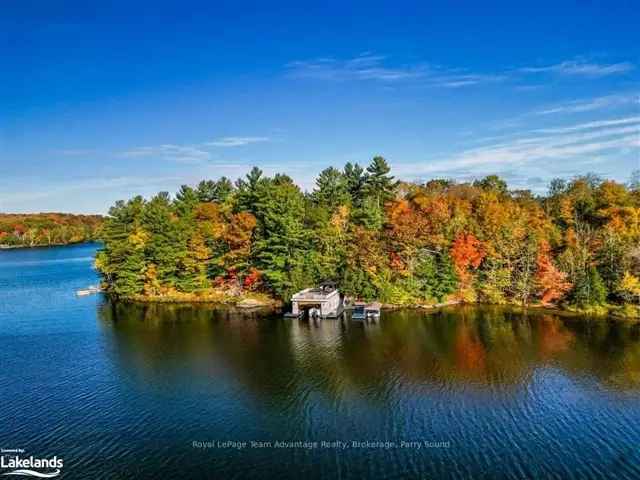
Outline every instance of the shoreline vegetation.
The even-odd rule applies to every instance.
[[[576,306],[534,303],[525,304],[511,303],[463,302],[459,300],[450,300],[445,302],[435,303],[395,304],[383,303],[381,307],[383,311],[404,310],[418,310],[433,311],[449,307],[462,306],[489,306],[506,307],[525,311],[529,309],[536,310],[546,310],[564,316],[610,317],[636,321],[640,319],[638,312],[626,312],[624,306],[608,305],[597,308],[581,308]],[[120,301],[143,304],[204,304],[235,307],[241,309],[266,309],[276,311],[283,309],[285,305],[283,301],[264,294],[260,295],[253,294],[236,297],[226,295],[222,292],[210,292],[198,295],[182,293],[152,296],[146,295],[134,295],[116,298]]]
[[[87,243],[91,243],[99,241],[98,239],[91,239],[87,240],[81,240],[72,242],[62,243],[39,244],[27,245],[14,245],[0,244],[0,250],[14,250],[21,249],[42,248],[57,247],[77,245]]]
[[[147,200],[139,196],[114,204],[99,233],[104,246],[95,258],[106,292],[119,299],[147,302],[249,303],[281,306],[295,292],[327,280],[335,281],[341,292],[350,298],[379,301],[387,306],[411,307],[452,303],[489,303],[561,309],[570,312],[640,318],[640,175],[636,171],[627,185],[588,174],[568,180],[554,179],[544,197],[527,190],[510,190],[506,182],[494,174],[467,184],[441,178],[422,183],[396,182],[384,157],[375,157],[366,169],[350,162],[341,170],[331,167],[321,172],[311,193],[304,192],[286,175],[265,176],[257,167],[233,184],[230,179],[204,180],[194,187],[183,185],[174,198],[164,191]]]
[[[12,214],[0,213],[0,250],[23,248],[35,248],[68,245],[96,241],[103,217],[99,215],[82,215],[58,213]]]

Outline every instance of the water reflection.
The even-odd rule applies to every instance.
[[[499,308],[459,308],[430,313],[406,311],[386,312],[378,324],[365,326],[342,321],[302,322],[264,313],[247,313],[201,306],[152,305],[142,306],[106,303],[100,312],[106,359],[115,375],[116,404],[133,448],[122,454],[137,458],[141,452],[155,460],[145,465],[148,476],[204,477],[202,472],[214,471],[221,478],[598,478],[632,479],[640,476],[640,461],[635,454],[639,440],[640,347],[638,326],[560,317],[550,312],[523,312]],[[404,449],[290,450],[286,449],[212,450],[202,454],[188,447],[193,439],[261,441],[379,441],[422,440],[450,442],[451,448],[422,450]],[[166,457],[153,445],[161,445],[170,456]]]
[[[383,478],[591,478],[640,479],[640,346],[638,326],[557,316],[549,312],[528,312],[497,308],[461,308],[435,312],[385,312],[379,324],[367,326],[336,321],[309,323],[288,320],[263,312],[248,313],[202,306],[162,305],[146,306],[111,303],[99,295],[77,298],[74,290],[97,282],[89,261],[48,262],[52,260],[92,256],[95,246],[4,253],[18,262],[0,271],[0,435],[6,447],[26,447],[29,453],[64,457],[64,478],[340,478],[344,479]],[[313,449],[193,449],[193,440],[447,441],[451,449]],[[23,261],[44,261],[36,266],[22,265]]]
[[[173,370],[210,378],[220,375],[238,380],[255,393],[286,401],[294,390],[315,390],[334,402],[341,396],[358,395],[373,401],[384,399],[399,389],[443,388],[506,391],[526,383],[537,368],[558,368],[578,380],[595,379],[604,387],[620,391],[634,391],[640,387],[640,328],[636,325],[618,322],[588,321],[546,312],[524,312],[498,307],[469,307],[450,309],[428,314],[412,311],[387,312],[379,323],[365,326],[347,321],[326,321],[315,323],[288,320],[263,312],[246,312],[200,306],[115,304],[107,302],[101,310],[101,318],[111,335],[122,366],[130,373],[132,367],[148,381],[161,380]]]

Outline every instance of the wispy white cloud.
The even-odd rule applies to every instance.
[[[622,94],[602,96],[588,99],[576,100],[555,105],[548,106],[532,112],[537,115],[561,114],[566,113],[580,113],[616,107],[627,105],[640,104],[640,94],[635,93],[633,94]]]
[[[0,191],[0,205],[4,208],[9,209],[11,205],[19,205],[23,202],[49,198],[66,195],[72,192],[93,192],[103,190],[107,191],[118,190],[128,190],[140,188],[150,188],[177,182],[180,177],[147,177],[115,176],[117,177],[93,178],[81,178],[53,184],[35,185],[24,187],[25,181],[21,183],[23,187],[19,190],[12,191],[9,187],[3,187]]]
[[[541,117],[545,118],[552,115],[560,117],[564,114],[576,114],[589,113],[597,111],[618,111],[627,114],[631,112],[637,115],[640,104],[640,93],[624,92],[610,95],[566,101],[541,107],[512,117],[492,122],[485,126],[490,130],[495,131],[522,130],[535,119]],[[500,138],[512,137],[518,133],[515,131],[508,134],[474,139],[475,143],[490,141]]]
[[[338,81],[353,80],[375,80],[387,82],[394,82],[424,77],[427,73],[426,66],[420,65],[398,67],[392,68],[383,64],[385,56],[366,54],[345,60],[340,60],[332,58],[320,58],[312,60],[290,62],[286,66],[289,71],[289,75],[296,78],[303,78]]]
[[[532,74],[541,73],[549,73],[567,76],[578,76],[595,78],[626,73],[636,68],[631,62],[624,62],[605,64],[589,62],[583,59],[575,59],[561,62],[556,64],[544,66],[533,66],[523,67],[517,70],[522,73]]]
[[[248,144],[267,142],[272,140],[268,137],[260,137],[256,136],[252,137],[251,136],[247,137],[224,137],[202,144],[206,146],[219,147],[232,147],[250,145]]]
[[[212,141],[204,142],[193,145],[187,145],[165,144],[154,146],[149,146],[135,147],[125,151],[120,152],[119,156],[125,158],[154,158],[188,164],[202,164],[211,160],[213,156],[211,149],[221,147],[237,147],[257,143],[268,142],[272,140],[268,137],[262,136],[231,136],[229,137],[222,137]]]
[[[330,81],[377,81],[387,85],[412,82],[433,87],[455,88],[511,80],[518,81],[527,76],[548,73],[557,75],[590,78],[597,78],[630,72],[636,66],[630,62],[608,63],[594,63],[580,58],[564,61],[556,64],[541,66],[529,66],[490,73],[471,72],[464,69],[455,69],[423,62],[395,65],[385,56],[368,53],[353,58],[341,59],[326,57],[308,60],[290,62],[286,66],[289,77]],[[515,86],[519,91],[535,90],[543,87],[543,84]]]
[[[165,160],[174,161],[181,163],[196,164],[208,161],[211,157],[211,153],[196,146],[185,146],[169,144],[162,145],[154,146],[136,147],[121,153],[120,156],[127,158],[144,158],[153,157]]]
[[[546,133],[565,133],[583,130],[613,126],[631,124],[640,124],[640,116],[630,116],[632,117],[627,117],[615,119],[594,121],[565,127],[545,128],[533,130],[533,132]]]
[[[591,129],[584,133],[582,126],[567,127],[563,132],[561,129],[547,131],[548,135],[530,136],[526,136],[522,138],[514,139],[505,146],[532,145],[555,146],[569,145],[587,142],[596,139],[615,136],[640,133],[640,125],[626,125],[626,126],[611,128],[601,128]],[[534,130],[530,133],[537,133],[541,130]],[[574,127],[573,131],[567,130]]]
[[[468,149],[428,164],[413,172],[423,174],[441,172],[454,172],[461,169],[474,171],[476,169],[486,172],[492,170],[525,166],[539,166],[545,163],[554,162],[560,164],[564,162],[573,162],[582,155],[597,155],[601,163],[606,161],[612,155],[633,153],[640,145],[640,124],[636,116],[623,119],[587,123],[561,128],[531,130],[527,136],[492,143],[488,145]]]
[[[450,88],[459,88],[484,83],[501,81],[506,79],[505,75],[486,74],[474,73],[458,69],[449,69],[424,63],[405,64],[398,66],[390,66],[387,57],[379,55],[365,54],[350,59],[342,60],[329,57],[303,61],[294,61],[286,65],[290,77],[296,78],[332,81],[376,81],[385,83],[416,82],[430,86]]]
[[[449,88],[457,88],[475,85],[485,83],[492,83],[504,81],[508,79],[507,75],[485,74],[471,74],[457,73],[459,74],[434,75],[429,78],[428,84],[435,86]]]

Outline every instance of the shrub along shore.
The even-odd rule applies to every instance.
[[[423,184],[395,181],[384,158],[376,156],[366,169],[350,162],[341,170],[331,167],[321,172],[311,193],[302,192],[286,174],[267,177],[257,168],[233,184],[229,179],[205,180],[193,187],[184,185],[174,197],[163,191],[147,201],[139,196],[113,205],[100,233],[104,246],[95,260],[107,291],[115,297],[139,301],[235,303],[249,299],[264,303],[287,301],[294,292],[330,279],[348,296],[399,306],[430,306],[447,302],[508,304],[550,306],[588,313],[638,317],[640,299],[640,182],[636,173],[628,185],[587,175],[569,180],[553,179],[545,196],[536,195],[528,190],[511,190],[503,179],[492,175],[468,184],[438,178]]]

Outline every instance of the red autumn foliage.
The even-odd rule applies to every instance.
[[[391,268],[395,270],[396,271],[401,271],[405,269],[406,267],[405,263],[403,262],[401,258],[397,253],[392,251],[389,255]]]
[[[250,289],[256,286],[259,282],[261,278],[261,274],[257,269],[253,268],[252,268],[248,275],[244,278],[243,284],[244,288]]]
[[[572,285],[567,279],[567,274],[558,270],[552,262],[550,254],[550,247],[548,242],[544,241],[540,244],[537,260],[536,283],[540,291],[541,301],[544,304],[549,304],[562,297],[565,293],[571,289]]]

